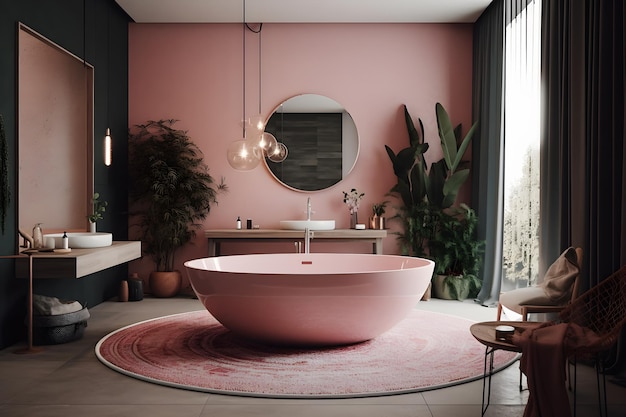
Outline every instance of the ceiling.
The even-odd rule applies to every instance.
[[[240,0],[115,0],[136,23],[231,23],[244,21],[243,6],[245,1],[245,21],[251,23],[450,23],[471,23],[475,21],[492,0]]]

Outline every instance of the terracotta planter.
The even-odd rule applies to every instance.
[[[172,297],[178,294],[181,287],[182,277],[180,271],[164,272],[160,272],[154,271],[150,273],[149,280],[150,288],[153,296],[161,298]]]

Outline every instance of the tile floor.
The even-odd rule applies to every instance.
[[[13,352],[21,346],[13,346],[0,351],[0,417],[50,417],[75,415],[95,417],[106,416],[174,416],[178,417],[267,416],[323,416],[448,417],[481,416],[482,380],[453,387],[411,394],[355,399],[322,399],[296,400],[251,398],[201,393],[156,385],[124,376],[102,365],[94,355],[94,346],[101,337],[120,327],[146,319],[203,308],[197,299],[181,298],[167,299],[145,299],[139,302],[106,302],[92,308],[88,327],[82,340],[64,344],[44,347],[42,352],[29,355],[18,355]],[[528,393],[518,391],[519,370],[517,363],[493,376],[491,405],[485,416],[522,416]],[[420,302],[418,308],[459,315],[478,321],[495,320],[495,309],[482,307],[472,302],[435,300]],[[579,365],[578,416],[591,417],[598,415],[595,388],[595,372]],[[626,389],[608,382],[609,416],[626,416]]]

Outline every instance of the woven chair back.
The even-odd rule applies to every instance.
[[[597,351],[609,349],[617,340],[622,328],[626,323],[626,264],[624,266],[594,287],[579,296],[559,314],[561,322],[574,323],[593,331],[602,338],[602,346],[597,346],[592,350]]]

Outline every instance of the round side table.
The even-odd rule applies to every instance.
[[[491,321],[487,322],[481,322],[471,325],[470,331],[477,341],[486,346],[484,364],[483,387],[482,410],[483,417],[490,403],[491,383],[491,378],[493,374],[493,355],[496,350],[502,350],[521,353],[521,348],[515,345],[508,340],[496,337],[496,327],[501,326],[511,326],[517,329],[523,329],[536,326],[538,322],[504,321]],[[522,392],[522,376],[520,370],[520,377],[519,388]]]

